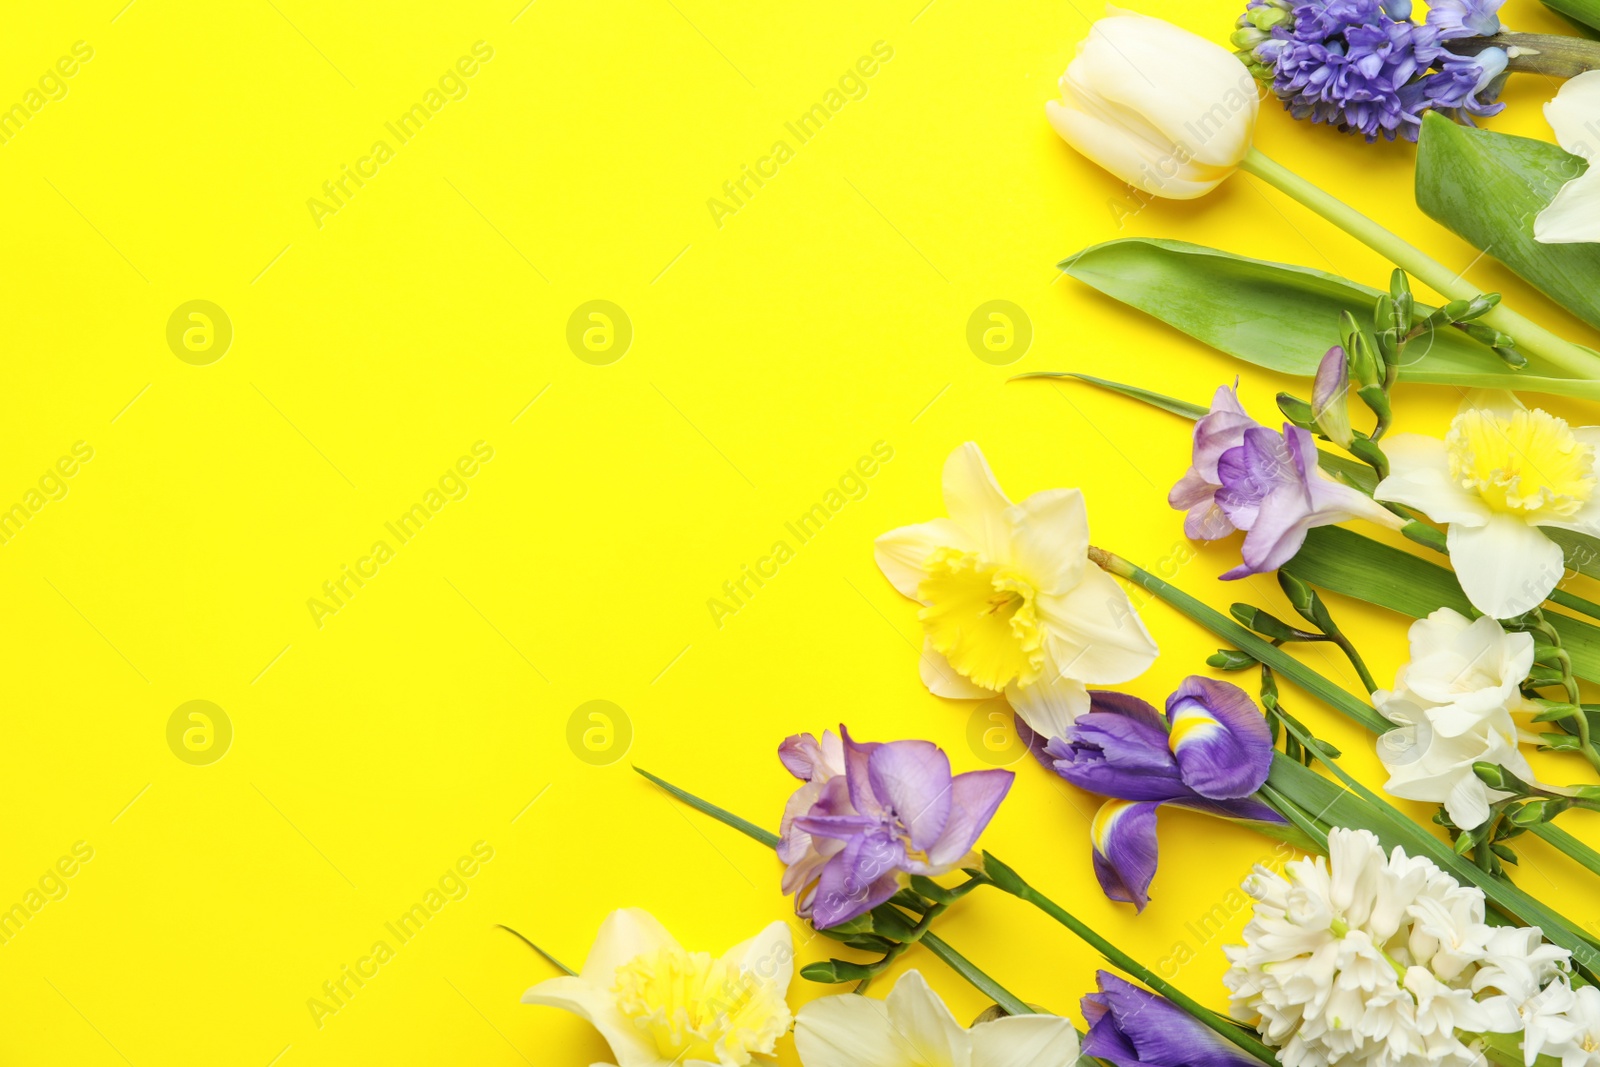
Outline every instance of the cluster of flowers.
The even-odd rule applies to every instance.
[[[1368,140],[1418,137],[1423,112],[1434,109],[1465,118],[1497,114],[1505,105],[1484,100],[1485,91],[1506,70],[1508,55],[1503,48],[1489,46],[1470,56],[1445,47],[1450,40],[1491,36],[1501,29],[1497,12],[1503,0],[1434,0],[1422,25],[1410,20],[1411,0],[1251,0],[1233,38],[1247,64],[1297,118],[1306,118],[1363,134]]]
[[[1369,831],[1336,829],[1329,834],[1329,857],[1290,862],[1282,876],[1260,867],[1244,885],[1257,902],[1242,945],[1226,949],[1231,965],[1225,977],[1236,1017],[1255,1023],[1286,1067],[1324,1067],[1329,1064],[1398,1067],[1421,1063],[1452,1067],[1481,1064],[1485,1035],[1518,1034],[1526,1065],[1545,1054],[1571,1067],[1600,1063],[1600,989],[1569,984],[1569,953],[1545,942],[1538,927],[1488,926],[1483,893],[1461,885],[1426,858],[1409,857],[1398,847],[1387,855]]]

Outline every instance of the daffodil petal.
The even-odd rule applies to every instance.
[[[902,1051],[901,1057],[915,1063],[963,1065],[969,1062],[969,1038],[944,1003],[931,989],[918,971],[912,970],[900,978],[886,1000],[891,1025],[916,1051],[918,1059],[912,1059]]]
[[[1472,604],[1483,613],[1498,618],[1510,618],[1524,613],[1541,604],[1564,574],[1562,549],[1537,529],[1512,516],[1495,513],[1483,526],[1471,528],[1451,524],[1446,541],[1457,577]]]
[[[903,1040],[899,1040],[889,1020],[889,1012],[885,1002],[866,996],[846,994],[820,998],[803,1006],[798,1013],[794,1031],[795,1046],[805,1067],[858,1067],[863,1063],[897,1065],[906,1062]]]
[[[609,989],[617,968],[643,954],[666,949],[680,950],[681,946],[653,915],[639,908],[626,908],[611,912],[601,924],[579,976],[586,982]]]
[[[1082,715],[1090,710],[1090,698],[1084,683],[1049,670],[1047,658],[1047,666],[1044,676],[1025,688],[1011,684],[1006,691],[1006,697],[1011,706],[1033,732],[1046,740],[1064,736],[1068,728]]]
[[[1141,675],[1155,660],[1159,650],[1122,587],[1108,574],[1093,566],[1086,568],[1078,585],[1065,595],[1039,597],[1040,616],[1048,630],[1044,675],[1077,679],[1092,684],[1119,684]]]
[[[1072,588],[1088,566],[1089,527],[1083,495],[1079,489],[1055,489],[1036,493],[1008,510],[1012,566],[1029,579],[1039,593],[1059,592]]]
[[[1005,553],[1010,535],[1005,511],[1012,505],[1000,487],[979,447],[974,442],[966,442],[954,450],[948,458],[943,471],[943,494],[948,515],[976,545],[979,552],[995,563],[1009,563]]]
[[[1595,155],[1600,146],[1594,143],[1591,125],[1596,115],[1600,115],[1600,71],[1588,71],[1566,81],[1553,99],[1544,105],[1544,115],[1561,147],[1570,153],[1587,157]]]
[[[1479,527],[1488,521],[1491,511],[1478,496],[1460,487],[1449,476],[1449,459],[1444,441],[1416,434],[1399,434],[1385,440],[1384,451],[1390,462],[1391,473],[1379,483],[1374,492],[1375,499],[1403,504],[1416,508],[1437,522]]]
[[[1005,1017],[975,1026],[970,1032],[972,1054],[971,1067],[1074,1067],[1080,1055],[1078,1035],[1071,1020],[1057,1016],[1035,1014]]]
[[[557,1008],[578,1015],[597,1030],[610,1047],[618,1067],[655,1067],[662,1061],[653,1042],[642,1032],[628,1024],[617,1010],[609,988],[611,978],[607,977],[605,986],[596,986],[578,977],[562,976],[542,982],[526,991],[521,999],[523,1003]]]
[[[923,565],[936,550],[947,547],[965,551],[976,551],[977,545],[958,524],[946,517],[923,523],[897,528],[878,537],[874,545],[875,560],[881,571],[898,592],[911,599],[917,599],[917,587],[925,576]]]
[[[792,932],[784,922],[775,920],[754,937],[731,948],[722,957],[728,964],[754,976],[759,980],[773,985],[781,991],[787,991],[792,981],[794,953]]]
[[[935,695],[946,699],[969,700],[980,700],[996,696],[997,692],[974,684],[961,675],[942,653],[935,648],[930,639],[925,639],[919,666],[921,679],[926,687]]]

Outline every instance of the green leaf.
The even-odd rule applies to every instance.
[[[1319,588],[1337,592],[1420,619],[1443,606],[1473,618],[1476,614],[1451,570],[1400,549],[1389,546],[1342,528],[1329,526],[1311,530],[1301,551],[1282,569]],[[1600,682],[1600,629],[1560,613],[1547,611],[1546,618],[1557,631],[1579,677]]]
[[[1123,384],[1085,374],[1073,372],[1033,372],[1016,375],[1012,380],[1035,378],[1069,378],[1079,380],[1144,402],[1157,408],[1194,420],[1208,413],[1208,407],[1179,400],[1137,387]]]
[[[1230,355],[1272,371],[1311,379],[1327,349],[1337,342],[1340,316],[1349,311],[1368,334],[1372,331],[1379,290],[1313,269],[1257,260],[1186,242],[1130,237],[1092,247],[1059,264],[1063,271],[1104,293],[1141,310]],[[1401,380],[1454,386],[1503,388],[1600,399],[1600,382],[1540,375],[1536,364],[1527,371],[1513,371],[1490,349],[1454,329],[1438,329],[1411,342],[1402,356]],[[1412,321],[1420,322],[1435,309],[1418,303]]]
[[[636,766],[636,772],[681,801],[739,831],[770,848],[776,848],[780,840],[778,835],[747,821],[680,788]]]
[[[1546,6],[1596,31],[1600,31],[1600,0],[1542,0]]]
[[[1417,154],[1416,201],[1424,212],[1494,258],[1590,325],[1600,326],[1600,290],[1594,283],[1600,275],[1600,246],[1591,243],[1539,244],[1533,237],[1534,220],[1566,182],[1584,172],[1586,161],[1548,142],[1462,126],[1434,112],[1425,116]]]

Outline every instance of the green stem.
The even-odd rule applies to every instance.
[[[1275,1054],[1252,1033],[1218,1013],[1205,1007],[1161,977],[1128,956],[1086,924],[1045,896],[1020,877],[1013,869],[986,852],[983,856],[984,868],[999,889],[1035,906],[1098,951],[1109,961],[1177,1005],[1218,1034],[1269,1065],[1278,1064]]]
[[[1240,165],[1243,170],[1258,177],[1329,220],[1447,298],[1469,300],[1482,294],[1449,268],[1363,214],[1261,153],[1253,147]],[[1501,303],[1481,317],[1481,322],[1516,338],[1519,350],[1541,357],[1546,364],[1580,378],[1600,379],[1600,356],[1562,339]]]
[[[495,924],[497,928],[501,929],[513,935],[523,942],[536,953],[553,966],[568,976],[576,976],[576,972],[516,930],[502,924]]]
[[[930,932],[923,935],[921,943],[959,975],[996,1003],[1010,1015],[1034,1014],[1033,1009],[1003,987],[938,936]]]

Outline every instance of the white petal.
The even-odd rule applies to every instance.
[[[730,948],[722,959],[745,972],[752,974],[763,983],[769,983],[785,995],[792,981],[794,953],[792,933],[783,921],[774,921],[753,938]]]
[[[971,1051],[967,1032],[956,1020],[942,1000],[932,991],[918,971],[910,970],[901,976],[886,1000],[890,1021],[897,1034],[916,1050],[919,1062],[946,1067],[969,1067]]]
[[[1489,819],[1489,789],[1476,775],[1465,775],[1453,787],[1444,801],[1445,806],[1452,822],[1464,829],[1476,829]]]
[[[975,551],[979,547],[953,520],[942,518],[928,522],[901,527],[879,536],[874,543],[875,560],[883,573],[899,593],[916,600],[918,586],[925,576],[924,564],[935,550],[947,547],[965,551]]]
[[[972,1067],[1073,1067],[1080,1054],[1078,1035],[1070,1019],[1046,1015],[1028,1015],[1003,1018],[976,1026],[971,1031]]]
[[[613,999],[606,988],[598,988],[578,977],[562,976],[542,982],[526,991],[522,998],[522,1003],[554,1007],[571,1012],[588,1021],[600,1034],[610,1047],[619,1067],[657,1067],[665,1062],[651,1039],[629,1023],[616,1009]]]
[[[1589,171],[1565,184],[1557,193],[1549,205],[1536,216],[1534,224],[1535,241],[1548,244],[1585,243],[1600,242],[1600,167],[1592,163]]]
[[[1570,79],[1563,84],[1556,97],[1545,105],[1544,114],[1562,148],[1570,153],[1592,158],[1600,147],[1595,141],[1594,121],[1600,114],[1600,71],[1589,71]]]
[[[896,1042],[885,1002],[862,995],[844,994],[823,997],[804,1005],[798,1012],[794,1032],[796,1050],[805,1067],[858,1067],[862,1063],[879,1064],[895,1067],[908,1062],[901,1045]]]
[[[1055,489],[1037,493],[1007,511],[1011,563],[1042,593],[1064,592],[1076,585],[1088,564],[1089,530],[1085,504],[1079,489]]]
[[[995,696],[996,692],[974,684],[958,672],[943,654],[934,647],[930,639],[925,638],[922,654],[919,661],[920,676],[925,686],[935,695],[946,699],[967,700],[980,700]]]
[[[1158,149],[1139,138],[1130,137],[1121,127],[1107,122],[1083,109],[1074,101],[1063,102],[1052,100],[1046,102],[1047,120],[1056,133],[1073,148],[1123,182],[1148,194],[1176,200],[1195,199],[1209,192],[1232,172],[1224,171],[1208,175],[1208,180],[1188,180],[1181,175],[1170,177],[1156,170],[1164,164],[1171,169],[1175,153],[1166,149]]]
[[[999,486],[980,449],[975,443],[967,442],[950,453],[943,470],[943,495],[949,517],[966,532],[981,553],[996,562],[1010,562],[1004,556],[995,554],[1007,545],[1009,530],[1004,515],[1011,503]]]
[[[1109,575],[1093,565],[1084,569],[1081,582],[1065,596],[1040,596],[1037,601],[1042,622],[1048,627],[1046,672],[1095,684],[1117,684],[1136,678],[1153,663],[1159,650],[1122,587]]]
[[[1478,526],[1486,521],[1491,511],[1479,497],[1462,488],[1450,479],[1446,446],[1442,440],[1414,434],[1399,434],[1384,441],[1384,451],[1390,461],[1390,475],[1379,483],[1374,492],[1375,499],[1404,504],[1418,509],[1437,522]]]
[[[1048,670],[1034,684],[1022,689],[1013,684],[1007,687],[1006,696],[1012,708],[1035,733],[1047,739],[1065,736],[1067,730],[1079,716],[1089,711],[1090,699],[1083,683],[1074,679],[1062,677]]]
[[[642,954],[666,948],[676,949],[680,947],[677,941],[650,913],[638,908],[628,908],[611,912],[601,924],[580,973],[583,980],[599,988],[610,989],[617,968]]]
[[[1495,514],[1486,525],[1474,529],[1452,524],[1446,540],[1456,574],[1468,598],[1479,611],[1497,618],[1509,618],[1526,612],[1542,603],[1564,575],[1562,549],[1537,529],[1507,515]]]

